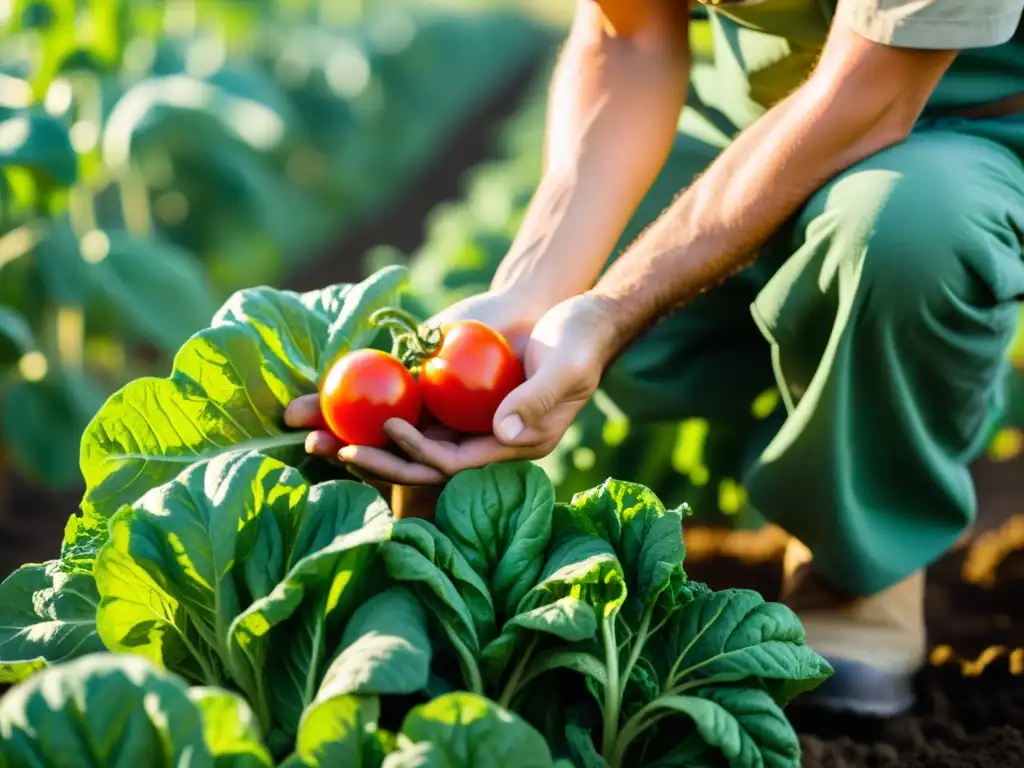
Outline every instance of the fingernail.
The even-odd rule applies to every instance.
[[[348,462],[355,458],[358,454],[356,446],[345,446],[338,451],[338,458],[343,461]]]
[[[498,425],[499,437],[508,440],[513,440],[523,431],[524,427],[522,419],[516,414],[511,414],[503,419]]]

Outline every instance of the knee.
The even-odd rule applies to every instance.
[[[915,183],[896,171],[878,169],[859,172],[837,181],[821,214],[832,221],[831,238],[842,240],[826,259],[822,281],[852,281],[861,309],[884,320],[898,321],[903,328],[910,321],[942,318],[965,304],[981,309],[991,307],[998,302],[991,280],[994,249],[1005,248],[1005,237],[996,231],[1001,224],[950,183]]]

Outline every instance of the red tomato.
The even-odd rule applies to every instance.
[[[329,431],[346,444],[379,447],[387,445],[388,439],[383,430],[384,423],[392,418],[400,418],[416,425],[421,409],[421,398],[414,378],[398,359],[382,351],[371,349],[363,349],[345,355],[332,366],[324,378],[320,390],[321,411]]]
[[[419,375],[419,387],[425,407],[445,426],[464,433],[477,434],[491,434],[493,417],[502,400],[525,380],[524,371],[520,361],[502,336],[485,324],[472,320],[462,320],[443,326],[441,346],[423,362]]]

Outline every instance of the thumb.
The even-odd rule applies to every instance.
[[[540,427],[547,414],[557,406],[564,395],[562,382],[552,366],[538,371],[535,375],[511,392],[499,406],[494,416],[493,427],[495,435],[501,443],[511,446],[527,446],[540,442],[542,438]]]

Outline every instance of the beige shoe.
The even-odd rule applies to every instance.
[[[810,551],[797,539],[790,539],[785,556],[782,601],[797,613],[806,631],[808,645],[827,659],[835,669],[835,674],[819,688],[797,699],[794,703],[878,717],[890,717],[910,709],[914,703],[913,677],[924,665],[927,655],[924,603],[925,574],[920,571],[880,593],[865,597],[849,597],[828,586],[815,571]]]

